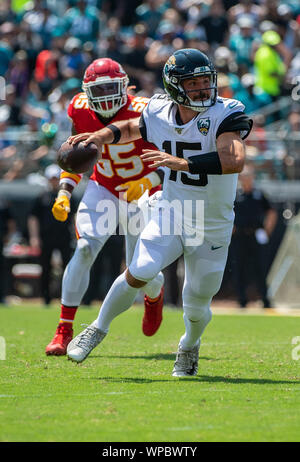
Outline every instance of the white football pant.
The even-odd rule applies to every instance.
[[[84,295],[88,287],[90,278],[90,270],[97,256],[111,235],[115,233],[119,224],[125,234],[126,254],[126,266],[130,263],[139,234],[134,235],[127,232],[129,217],[134,214],[126,202],[121,201],[105,188],[94,181],[90,180],[83,197],[79,205],[76,217],[76,227],[79,237],[74,254],[64,272],[62,284],[62,295],[61,302],[66,306],[79,306]],[[158,296],[164,281],[163,274],[159,272],[143,289],[150,298],[154,298]]]

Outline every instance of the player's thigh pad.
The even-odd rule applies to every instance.
[[[136,279],[144,281],[149,281],[155,277],[159,272],[178,258],[183,252],[182,242],[180,236],[153,236],[151,240],[147,238],[143,238],[145,232],[142,232],[135,248],[134,254],[130,265],[129,266],[129,271]],[[148,224],[145,229],[149,226]]]
[[[80,237],[92,238],[101,240],[103,246],[110,236],[115,233],[118,223],[119,218],[118,203],[118,199],[108,190],[94,181],[90,180],[88,183],[85,193],[79,205],[76,217],[76,229],[79,236]]]

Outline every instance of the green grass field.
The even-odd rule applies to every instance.
[[[292,338],[300,335],[300,323],[297,317],[262,315],[215,315],[206,330],[200,351],[199,376],[190,378],[173,378],[171,374],[178,341],[183,332],[182,312],[165,308],[163,323],[158,333],[150,338],[143,336],[141,329],[142,308],[135,307],[118,317],[112,325],[110,333],[101,345],[80,365],[67,361],[66,357],[47,357],[44,353],[45,346],[52,338],[60,310],[54,306],[48,309],[24,304],[7,308],[0,306],[0,335],[6,340],[6,360],[0,360],[0,441],[53,442],[97,441],[102,442],[190,442],[213,441],[300,441],[300,361],[292,360]],[[81,323],[89,323],[96,318],[98,308],[80,308],[75,323],[75,334],[82,330]]]

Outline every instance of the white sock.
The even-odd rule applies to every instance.
[[[164,276],[162,272],[160,272],[157,276],[146,284],[142,289],[149,298],[154,299],[158,297],[161,291],[161,289],[164,283]]]
[[[210,309],[208,314],[203,316],[200,320],[194,321],[189,320],[185,312],[183,316],[185,325],[186,331],[184,335],[180,338],[180,344],[183,350],[191,350],[195,346],[201,342],[201,336],[206,326],[211,318],[211,314]]]
[[[131,287],[127,282],[125,276],[125,271],[115,280],[104,300],[102,305],[97,319],[92,324],[102,331],[106,332],[108,331],[110,324],[114,318],[131,307],[134,301],[139,290],[138,288]]]

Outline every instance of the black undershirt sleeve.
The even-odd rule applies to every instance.
[[[224,119],[219,126],[217,131],[216,138],[223,133],[228,132],[240,131],[240,135],[243,140],[248,136],[252,128],[253,124],[253,120],[248,117],[244,112],[236,112],[231,114]]]
[[[199,173],[203,173],[215,175],[219,175],[222,174],[222,168],[219,156],[217,150],[209,153],[197,156],[193,156],[188,159],[189,169],[190,173],[196,174]],[[234,132],[239,131],[242,139],[245,139],[249,134],[252,128],[253,122],[244,112],[235,112],[224,119],[219,126],[217,131],[216,138],[223,133],[228,132]]]

